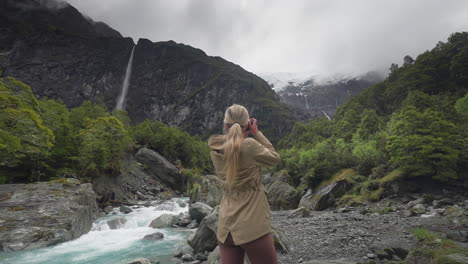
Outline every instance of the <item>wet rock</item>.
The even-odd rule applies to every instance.
[[[5,197],[9,193],[13,194],[7,199],[0,200],[0,239],[1,251],[11,251],[26,250],[45,247],[77,238],[86,233],[91,229],[92,225],[98,214],[98,208],[96,202],[96,195],[93,190],[91,184],[75,184],[64,186],[64,183],[56,182],[41,182],[32,184],[0,184],[0,197]]]
[[[288,218],[293,218],[306,217],[310,215],[309,211],[304,207],[300,207],[290,213],[287,217]]]
[[[299,205],[313,211],[318,211],[323,210],[333,205],[334,205],[336,199],[342,196],[345,192],[350,186],[349,182],[344,179],[343,180],[339,180],[332,183],[324,186],[320,188],[317,192],[313,192],[310,188],[305,195],[301,199]]]
[[[193,236],[193,237],[188,240],[189,245],[197,252],[212,251],[217,245],[217,239],[216,235],[217,229],[217,223],[219,211],[219,206],[217,206],[211,213],[202,220],[199,227]]]
[[[143,240],[154,240],[154,241],[158,240],[162,240],[164,238],[164,234],[160,233],[161,232],[157,232],[152,234],[146,235],[143,237]]]
[[[189,208],[189,214],[191,218],[197,220],[198,224],[199,222],[200,224],[203,219],[204,218],[212,212],[213,208],[206,204],[200,202],[196,202],[196,203],[190,205]]]
[[[125,214],[128,214],[133,211],[132,209],[126,206],[120,206],[119,211]]]
[[[144,258],[137,258],[139,259],[135,259],[129,262],[128,264],[151,264],[151,263],[148,259]]]
[[[162,214],[162,215],[152,221],[149,226],[153,228],[166,228],[171,227],[177,222],[178,218],[178,216],[170,214]]]
[[[177,200],[177,203],[180,207],[185,208],[187,205],[184,201],[180,200]]]
[[[192,255],[194,252],[193,248],[187,243],[185,243],[181,245],[176,249],[174,256],[177,257],[182,257],[184,255],[188,254]]]
[[[190,194],[190,203],[200,202],[204,203],[212,207],[219,205],[222,199],[223,195],[223,189],[218,177],[215,175],[206,175],[201,177],[201,179],[199,183],[200,187]]]
[[[178,218],[178,220],[177,225],[181,227],[185,227],[191,223],[192,221],[192,220],[189,214],[187,214],[181,213]]]
[[[113,212],[113,207],[111,206],[107,206],[104,208],[104,212],[107,214],[109,214]]]
[[[122,217],[120,217],[118,218],[112,219],[107,221],[107,223],[110,229],[113,230],[118,229],[124,225],[127,221],[127,219]]]
[[[200,225],[198,223],[194,218],[194,221],[193,219],[189,225],[187,225],[187,228],[192,229],[196,228]]]
[[[182,256],[181,259],[186,262],[194,260],[192,256],[190,254],[186,254]]]

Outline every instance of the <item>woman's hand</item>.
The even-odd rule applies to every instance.
[[[255,136],[258,131],[258,129],[257,120],[255,118],[251,118],[249,121],[249,126],[248,128],[250,133]]]

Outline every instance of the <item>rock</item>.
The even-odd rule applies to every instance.
[[[175,211],[176,209],[176,208],[175,204],[169,201],[166,201],[160,204],[156,205],[154,210],[157,211]]]
[[[305,264],[356,264],[356,262],[354,261],[350,261],[343,259],[340,259],[336,260],[315,260],[303,262],[301,263]]]
[[[272,230],[273,240],[275,245],[276,251],[281,253],[283,254],[287,254],[293,251],[292,244],[284,233],[283,230],[278,227],[272,226]]]
[[[375,257],[375,254],[371,253],[369,253],[366,255],[368,259],[375,259],[376,255]]]
[[[174,190],[179,190],[183,186],[182,182],[183,180],[181,174],[179,174],[178,169],[165,158],[155,151],[145,147],[139,149],[135,156],[137,161],[141,163],[145,167],[144,171],[151,175],[155,178],[172,188]]]
[[[171,227],[177,222],[178,218],[178,216],[170,214],[162,214],[162,215],[152,221],[149,226],[153,228],[166,228]]]
[[[302,194],[295,189],[294,187],[289,184],[279,180],[276,180],[267,187],[268,199],[270,205],[273,210],[288,210],[293,209],[298,207],[298,204]]]
[[[139,259],[135,259],[129,262],[128,264],[151,264],[151,263],[148,259],[144,258],[137,258]]]
[[[468,232],[463,230],[447,230],[445,236],[446,234],[446,238],[456,241],[464,243],[467,243],[468,241]]]
[[[182,256],[181,259],[186,262],[189,261],[190,261],[194,260],[192,256],[190,254],[186,254]]]
[[[107,214],[109,214],[113,212],[113,207],[111,206],[107,206],[104,208],[104,212]]]
[[[192,255],[194,252],[193,248],[187,243],[185,243],[181,245],[176,249],[174,256],[177,257],[182,257],[184,255],[188,254]]]
[[[193,219],[189,225],[187,225],[187,228],[191,229],[198,228],[199,225],[197,221],[194,219],[194,221]]]
[[[207,260],[207,255],[201,253],[197,253],[194,258],[197,260],[203,261]]]
[[[422,197],[415,200],[411,200],[413,201],[408,202],[407,206],[410,208],[413,207],[418,204],[423,204],[425,201],[426,200]]]
[[[422,204],[418,204],[414,205],[411,209],[411,211],[412,211],[417,214],[422,214],[426,212],[426,209],[424,205]]]
[[[118,229],[124,225],[127,221],[127,219],[122,217],[118,217],[120,218],[115,218],[107,221],[107,223],[110,229],[113,230]]]
[[[152,234],[146,235],[142,238],[144,239],[142,240],[162,240],[164,238],[164,234],[160,233],[161,232],[157,232]]]
[[[408,210],[406,209],[402,211],[402,214],[406,217],[408,217],[416,215],[414,211],[412,210]]]
[[[440,208],[446,206],[452,205],[454,204],[452,199],[448,198],[444,198],[439,200],[434,200],[432,203],[433,207],[436,208]]]
[[[213,208],[209,206],[206,204],[200,202],[196,202],[196,203],[189,205],[189,214],[191,218],[197,220],[198,224],[199,222],[200,224],[203,219],[204,218],[212,212]]]
[[[185,202],[179,199],[178,201],[177,199],[177,203],[180,207],[185,208],[187,205]]]
[[[132,209],[126,206],[120,206],[119,211],[125,214],[127,214],[133,211]]]
[[[338,180],[330,184],[324,186],[320,188],[317,192],[313,192],[310,188],[305,195],[301,199],[299,205],[304,207],[310,210],[314,210],[318,211],[323,210],[333,205],[337,198],[341,197],[350,186],[349,182],[343,178],[342,180]]]
[[[178,226],[182,227],[186,227],[188,225],[192,222],[192,220],[189,214],[187,214],[181,213],[178,218],[178,223],[177,221]]]
[[[91,184],[80,184],[69,186],[64,186],[64,184],[59,182],[41,182],[30,184],[0,184],[0,197],[5,197],[5,193],[12,193],[11,198],[0,200],[0,214],[1,218],[0,239],[1,251],[11,251],[26,250],[45,247],[78,238],[90,230],[94,221],[97,217],[99,212],[96,202],[96,195],[93,190]]]
[[[468,256],[465,255],[460,253],[453,253],[455,254],[450,254],[445,256],[441,256],[440,259],[440,263],[460,264],[468,264]]]
[[[217,223],[219,211],[219,206],[217,206],[211,213],[202,220],[199,227],[191,239],[188,240],[189,245],[197,252],[212,251],[218,244],[216,235],[217,229]]]
[[[291,218],[308,217],[310,215],[309,211],[304,207],[300,207],[290,213],[287,217],[287,218]]]
[[[196,190],[192,190],[190,194],[190,203],[200,202],[204,203],[212,207],[219,205],[222,199],[223,195],[223,189],[218,177],[214,175],[206,175],[201,177],[199,184],[200,185]]]
[[[464,214],[464,209],[457,205],[453,205],[453,206],[448,207],[445,212],[445,216],[452,218],[459,217],[463,216]]]

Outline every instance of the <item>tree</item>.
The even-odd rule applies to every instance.
[[[127,131],[120,120],[112,116],[106,117],[99,117],[95,119],[86,118],[84,121],[85,128],[80,130],[79,136],[81,143],[79,149],[79,160],[80,166],[83,170],[86,176],[92,178],[103,174],[107,172],[113,173],[119,170],[121,165],[121,161],[125,153],[131,149],[132,145],[132,141]]]
[[[454,179],[458,178],[457,172],[457,161],[459,157],[461,140],[458,134],[455,124],[442,118],[442,114],[429,108],[419,112],[414,106],[408,106],[394,116],[394,125],[390,128],[391,134],[388,139],[387,148],[390,154],[391,158],[390,162],[398,165],[404,169],[410,176],[431,176],[435,179],[442,180]]]

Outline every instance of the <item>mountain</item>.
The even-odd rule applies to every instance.
[[[131,52],[134,47],[133,71],[129,79],[130,83],[124,105],[133,124],[146,120],[158,120],[170,125],[181,127],[191,133],[206,136],[212,133],[221,133],[222,122],[225,109],[234,102],[245,105],[259,121],[260,128],[273,137],[278,137],[288,132],[294,121],[289,107],[281,102],[279,97],[262,79],[238,66],[219,57],[212,57],[193,47],[169,41],[155,43],[141,38],[136,45],[131,38],[124,38],[116,31],[101,22],[95,22],[84,16],[72,6],[66,3],[51,5],[51,1],[29,0],[12,1],[2,0],[0,14],[0,77],[9,76],[17,78],[30,86],[37,97],[42,98],[60,99],[69,107],[79,106],[84,100],[102,101],[109,109],[113,109],[120,94]]]
[[[295,109],[297,117],[304,121],[312,117],[320,116],[324,115],[331,119],[338,106],[348,102],[351,96],[357,95],[362,90],[383,80],[382,76],[375,72],[369,72],[363,75],[350,77],[351,76],[338,76],[340,75],[326,77],[318,75],[307,74],[301,73],[297,74],[291,73],[266,73],[260,74],[278,94],[283,102]]]

